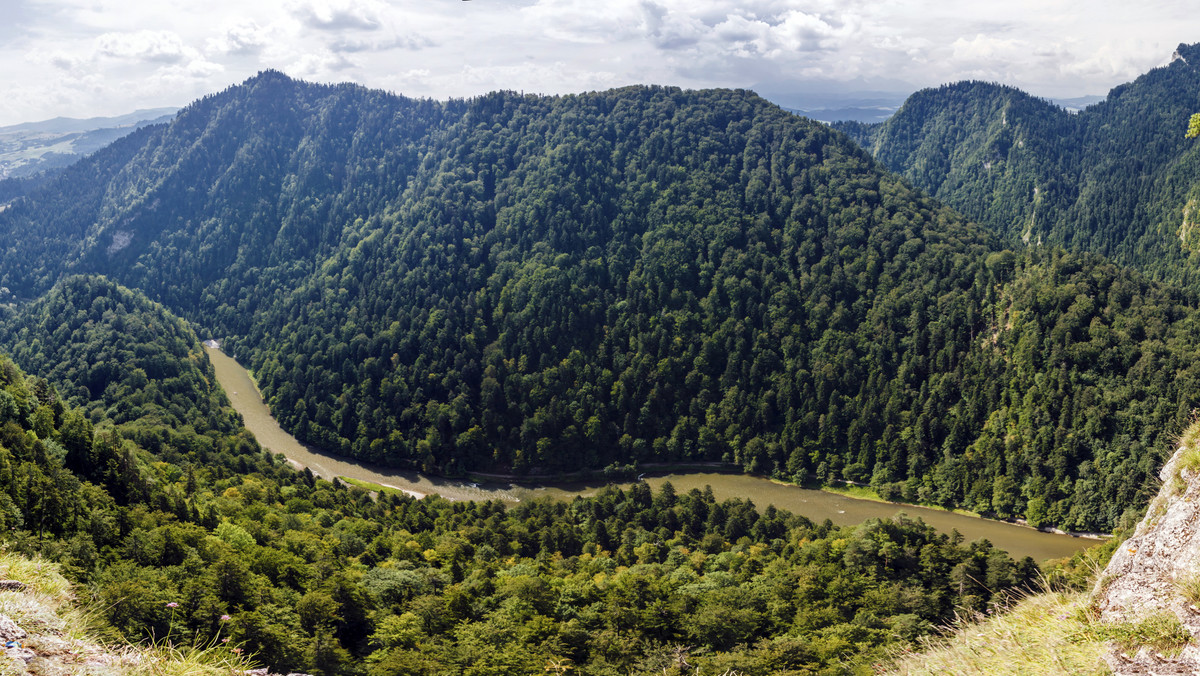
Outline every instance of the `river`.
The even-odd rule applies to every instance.
[[[1038,561],[1066,556],[1097,543],[1093,540],[1042,532],[1021,526],[917,506],[875,502],[779,483],[755,476],[696,472],[647,477],[646,482],[655,489],[669,480],[679,493],[710,485],[717,499],[748,498],[761,508],[769,504],[820,521],[827,518],[840,525],[854,525],[872,517],[889,518],[901,511],[947,533],[955,528],[969,540],[984,538],[1015,556],[1030,556]],[[304,445],[282,429],[269,412],[248,372],[217,347],[206,350],[215,368],[216,377],[249,429],[265,449],[282,454],[298,467],[307,467],[323,478],[339,476],[390,486],[420,497],[433,492],[454,500],[495,499],[513,502],[541,497],[560,499],[594,495],[607,484],[599,482],[536,484],[525,485],[493,483],[473,484],[427,476],[419,473],[375,466],[316,451]],[[629,487],[630,482],[616,482],[619,487]]]

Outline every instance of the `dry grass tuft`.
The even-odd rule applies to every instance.
[[[1194,573],[1176,581],[1176,587],[1179,593],[1195,608],[1200,607],[1200,574]]]
[[[1187,474],[1193,476],[1200,472],[1200,419],[1197,412],[1193,411],[1193,421],[1179,436],[1177,446],[1185,449],[1176,464],[1176,473],[1173,478],[1176,484],[1176,493],[1181,493],[1186,486],[1183,475]]]
[[[138,665],[127,672],[131,676],[230,676],[242,674],[255,667],[247,658],[233,652],[223,646],[177,646],[165,644],[134,649],[138,652],[135,660]]]
[[[25,591],[0,591],[0,614],[8,616],[30,634],[23,644],[37,653],[37,673],[88,674],[117,674],[137,676],[232,676],[241,674],[254,667],[247,658],[224,645],[180,646],[167,642],[146,646],[105,646],[95,638],[96,616],[73,606],[71,584],[59,574],[57,566],[39,559],[31,559],[0,550],[0,578],[20,581],[26,585]],[[11,667],[0,653],[0,674]]]
[[[1169,658],[1176,657],[1191,640],[1191,635],[1173,613],[1162,612],[1144,618],[1139,621],[1107,624],[1091,623],[1074,640],[1082,642],[1101,641],[1110,641],[1121,651],[1128,654],[1133,654],[1145,647],[1162,656]]]
[[[950,636],[925,640],[919,652],[897,656],[887,673],[904,674],[975,674],[982,675],[1005,674],[1101,674],[1109,672],[1101,658],[1107,650],[1105,639],[1095,634],[1094,625],[1087,612],[1088,596],[1081,592],[1068,593],[1049,591],[1022,599],[1007,610],[992,616],[958,623]]]

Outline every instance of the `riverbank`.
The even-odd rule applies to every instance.
[[[373,492],[380,493],[391,492],[397,494],[407,495],[419,499],[427,497],[427,494],[387,484],[380,484],[358,479],[346,477],[337,477],[347,483]]]
[[[818,521],[829,519],[838,525],[854,525],[871,518],[892,518],[898,513],[921,519],[946,534],[956,530],[969,540],[985,538],[1016,556],[1030,556],[1038,561],[1069,556],[1093,542],[1064,535],[1055,535],[1012,524],[927,508],[852,497],[825,490],[816,490],[743,474],[737,466],[706,464],[695,469],[696,463],[686,463],[681,467],[673,464],[641,465],[642,479],[657,491],[668,480],[678,492],[710,489],[718,499],[750,499],[761,509],[771,505]],[[265,449],[282,454],[296,466],[307,467],[321,478],[354,480],[419,496],[436,493],[449,500],[499,500],[511,503],[544,498],[567,501],[595,495],[609,485],[627,489],[637,480],[637,473],[625,479],[581,478],[574,481],[552,481],[547,477],[531,481],[526,477],[476,475],[469,481],[445,479],[330,455],[306,446],[281,429],[268,410],[248,373],[237,362],[214,347],[207,350],[219,382],[249,429]]]
[[[1011,519],[999,519],[977,512],[961,509],[949,509],[937,505],[905,503],[890,501],[883,498],[876,492],[867,486],[846,484],[847,485],[822,485],[819,490],[857,499],[892,505],[902,508],[909,506],[915,506],[927,509],[946,512],[968,517],[1026,528],[1039,532],[1092,540],[1103,541],[1112,537],[1111,533],[1067,531],[1050,527],[1031,527],[1026,520],[1017,518]],[[782,485],[793,485],[786,482],[776,481]]]
[[[508,482],[518,484],[537,485],[549,483],[572,483],[599,480],[610,481],[633,478],[652,473],[699,472],[709,472],[735,474],[744,474],[741,466],[731,463],[704,461],[673,463],[650,463],[603,468],[598,470],[582,470],[566,473],[543,473],[515,474],[476,472],[468,472],[465,477],[470,482]]]

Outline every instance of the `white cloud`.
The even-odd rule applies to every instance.
[[[196,51],[186,46],[178,34],[170,31],[139,30],[141,31],[123,33],[113,32],[102,34],[95,41],[97,53],[105,56],[162,63],[175,63],[195,55]]]
[[[712,33],[718,40],[727,44],[732,52],[747,55],[758,50],[765,43],[770,27],[767,23],[759,20],[739,15],[730,15],[713,29]]]
[[[82,57],[60,50],[56,50],[45,55],[45,60],[59,70],[68,72],[77,70],[86,63],[86,59]]]
[[[191,60],[187,64],[174,65],[161,69],[160,73],[163,77],[173,79],[177,78],[206,79],[224,72],[225,68],[220,64],[201,58]]]
[[[855,15],[844,16],[836,25],[819,15],[806,13],[797,9],[787,13],[781,22],[772,27],[772,36],[776,53],[788,50],[797,51],[809,51],[832,48],[837,45],[839,40],[853,36],[857,31],[859,20]]]
[[[382,24],[381,16],[386,8],[376,0],[304,0],[292,5],[292,11],[303,23],[311,28],[323,30],[344,30],[348,29],[373,30],[380,28]]]
[[[396,49],[415,51],[435,46],[435,42],[427,36],[415,34],[397,35],[388,38],[375,40],[352,37],[345,37],[339,38],[330,43],[330,49],[335,52],[375,52]]]
[[[1108,41],[1093,46],[1092,53],[1077,57],[1072,51],[1071,57],[1058,60],[1059,68],[1063,75],[1074,78],[1123,80],[1133,78],[1145,71],[1148,65],[1162,65],[1166,63],[1170,55],[1142,42],[1136,51],[1131,50],[1128,42],[1123,43]]]
[[[568,91],[575,92],[610,88],[630,83],[623,76],[593,67],[585,69],[563,61],[542,62],[479,67],[467,66],[451,77],[452,83],[462,91],[479,93],[503,89],[549,94]]]
[[[270,31],[253,21],[242,21],[227,27],[221,35],[207,40],[206,45],[209,52],[244,55],[258,53],[269,44],[269,37]]]
[[[641,8],[644,18],[648,36],[657,48],[665,50],[676,50],[691,47],[700,41],[708,29],[701,19],[686,12],[673,10],[652,2],[644,2]]]
[[[1011,39],[999,38],[978,34],[969,39],[960,37],[952,43],[953,57],[959,63],[974,65],[1010,61],[1014,56],[1028,53],[1028,48],[1024,43]]]
[[[294,78],[324,80],[333,74],[338,73],[354,68],[355,63],[342,54],[323,49],[305,54],[283,70]]]
[[[1178,43],[1197,40],[1190,9],[1161,3],[1134,6],[1117,0],[1097,0],[1084,11],[1068,0],[1011,0],[1005,3],[947,3],[934,0],[685,0],[263,0],[207,0],[202,4],[171,0],[21,0],[10,40],[0,40],[0,66],[5,74],[5,96],[0,98],[0,124],[62,115],[87,116],[183,102],[270,68],[324,81],[349,79],[410,94],[438,97],[474,95],[495,88],[561,93],[640,82],[699,87],[748,87],[783,95],[789,92],[913,88],[968,78],[999,80],[1044,96],[1100,93],[1165,61]]]

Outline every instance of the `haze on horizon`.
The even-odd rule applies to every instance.
[[[903,95],[920,88],[963,79],[996,80],[1048,98],[1098,94],[1168,61],[1177,43],[1200,40],[1192,8],[1171,0],[1130,5],[1112,0],[1091,3],[1020,0],[1004,4],[979,2],[784,0],[616,0],[604,3],[575,0],[489,0],[421,2],[406,0],[271,0],[255,3],[215,0],[201,4],[176,0],[0,0],[6,19],[0,26],[0,63],[5,74],[0,102],[0,126],[61,116],[82,117],[123,114],[136,109],[181,105],[272,67],[301,79],[322,82],[352,81],[410,96],[469,96],[497,89],[565,93],[644,83],[699,87],[748,87],[785,106],[802,107],[875,93]]]

